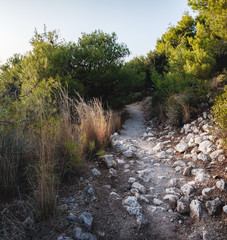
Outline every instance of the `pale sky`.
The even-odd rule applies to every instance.
[[[15,53],[25,54],[30,48],[29,40],[33,37],[35,28],[40,32],[43,32],[44,24],[47,26],[47,30],[59,30],[61,37],[67,41],[72,41],[76,42],[81,35],[81,32],[90,33],[96,29],[100,29],[107,33],[115,32],[118,37],[118,42],[124,42],[132,53],[130,58],[142,55],[146,55],[149,51],[154,49],[157,40],[168,28],[169,24],[175,25],[181,18],[184,12],[190,10],[187,4],[187,0],[0,0],[0,64],[4,63],[6,59],[10,57]]]

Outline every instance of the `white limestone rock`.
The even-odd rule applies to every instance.
[[[212,150],[214,146],[212,142],[208,140],[206,140],[202,142],[199,144],[199,146],[198,150],[204,153],[205,154],[209,154]]]
[[[130,177],[128,181],[128,183],[132,184],[137,180],[135,178],[131,177]]]
[[[192,200],[190,204],[190,214],[191,218],[193,218],[200,219],[202,214],[202,205],[200,201],[196,199],[197,200]]]
[[[189,147],[187,143],[183,142],[179,142],[181,143],[178,143],[175,147],[176,150],[181,153],[185,152]]]
[[[162,151],[158,153],[157,152],[156,156],[161,159],[163,159],[167,158],[166,152],[164,151]]]
[[[123,151],[123,155],[128,158],[131,158],[133,155],[133,151],[129,150],[128,150],[124,152]]]
[[[220,180],[216,182],[216,186],[219,190],[224,191],[227,189],[227,182],[224,180]]]
[[[163,201],[159,200],[161,199],[155,198],[153,200],[153,204],[157,206],[159,206],[163,204]]]
[[[173,167],[180,166],[184,168],[187,166],[185,162],[181,160],[178,160],[174,162],[172,166]]]
[[[159,142],[153,149],[154,152],[157,152],[162,150],[164,146],[165,145],[161,142]]]
[[[101,156],[99,159],[103,162],[104,162],[107,167],[110,168],[114,166],[115,164],[114,160],[113,155],[103,155],[105,156]]]
[[[215,189],[215,187],[210,188],[208,187],[209,188],[204,188],[202,191],[202,195],[205,199],[209,199],[210,198],[212,194]]]
[[[97,169],[95,168],[91,170],[92,174],[96,176],[100,176],[101,174],[101,172]]]
[[[139,192],[143,194],[147,193],[146,192],[146,188],[141,184],[137,182],[135,182],[132,184],[132,188],[138,189]]]
[[[225,161],[225,159],[226,159],[224,154],[222,154],[218,156],[218,161],[221,162]]]
[[[223,206],[223,211],[226,215],[227,213],[227,205]]]
[[[138,215],[141,211],[142,207],[141,206],[137,201],[137,198],[133,196],[128,196],[130,197],[126,197],[123,201],[123,205],[126,209],[130,215]]]
[[[194,189],[196,188],[189,184],[185,184],[181,187],[181,192],[182,190],[183,194],[189,197],[192,193],[194,193],[196,189]]]
[[[199,158],[197,159],[204,161],[208,161],[209,159],[207,155],[201,152],[202,153],[199,153],[197,157]]]
[[[202,182],[206,181],[210,179],[210,175],[208,174],[202,173],[198,173],[195,178],[195,181],[198,182]]]

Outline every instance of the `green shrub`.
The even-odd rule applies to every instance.
[[[213,119],[215,123],[219,130],[219,132],[218,132],[223,139],[225,148],[227,147],[227,86],[225,86],[224,91],[222,94],[217,97],[216,96],[215,102],[212,108]]]

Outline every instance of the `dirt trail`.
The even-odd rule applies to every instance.
[[[113,166],[117,172],[114,172],[110,169],[103,173],[101,178],[97,181],[93,182],[94,189],[97,189],[96,193],[99,200],[96,204],[102,207],[92,212],[96,217],[94,232],[98,239],[140,240],[169,240],[173,239],[178,240],[186,239],[193,240],[209,240],[213,239],[225,240],[227,235],[226,225],[221,216],[216,218],[208,216],[202,205],[201,209],[195,207],[195,217],[190,217],[189,212],[189,204],[194,198],[198,199],[200,184],[195,187],[194,177],[189,174],[185,177],[179,169],[190,169],[199,167],[192,163],[176,157],[174,147],[179,140],[179,133],[177,136],[169,135],[169,130],[159,131],[150,120],[149,127],[147,127],[144,113],[140,104],[132,104],[125,107],[131,117],[125,123],[120,134],[115,134],[112,139],[114,147],[113,156],[113,163],[116,159],[117,164]],[[183,194],[181,188],[185,183],[189,183],[189,188],[198,189],[192,194]],[[109,184],[109,188],[104,191],[98,191],[103,183]],[[176,211],[178,200],[183,198],[185,201],[181,202],[181,210]],[[201,215],[198,220],[196,214]],[[179,211],[186,212],[180,215]],[[99,234],[103,232],[103,236]]]
[[[207,116],[199,118],[192,123],[185,126],[184,132],[176,131],[168,127],[160,128],[151,121],[145,121],[145,115],[141,103],[125,106],[131,117],[124,124],[120,134],[115,133],[112,137],[113,146],[107,155],[100,157],[96,162],[92,161],[81,166],[80,179],[73,179],[69,185],[64,184],[58,191],[57,201],[59,215],[47,223],[34,224],[31,216],[21,216],[21,221],[16,230],[24,234],[16,239],[69,240],[174,240],[227,240],[227,180],[222,170],[227,168],[227,162],[208,159],[212,155],[221,160],[225,157],[222,151],[213,149],[209,156],[204,154],[198,149],[205,143],[212,144],[209,140],[210,134],[204,130],[209,129]],[[23,208],[25,201],[16,201],[9,206],[3,206],[3,208],[12,209],[12,215]],[[8,217],[8,213],[4,209],[1,213],[5,219],[4,223],[9,231],[14,232],[9,227],[15,228],[15,222]],[[179,144],[187,149],[182,151],[175,148]],[[207,157],[207,160],[201,160],[198,156]],[[5,237],[6,240],[13,239]],[[226,204],[226,214],[224,210]]]
[[[143,136],[146,129],[145,122],[145,117],[140,105],[138,104],[127,105],[126,110],[130,113],[130,118],[125,123],[117,141],[121,142],[123,146],[133,151],[133,157],[127,158],[124,157],[125,164],[122,164],[120,171],[122,172],[119,176],[124,175],[123,182],[124,178],[128,179],[132,177],[146,188],[146,193],[141,195],[145,198],[141,198],[140,202],[142,206],[143,212],[148,221],[147,225],[142,228],[138,232],[132,231],[130,235],[124,234],[121,235],[121,239],[185,239],[184,234],[181,228],[182,220],[174,221],[178,217],[167,204],[161,202],[163,198],[166,194],[165,190],[169,187],[168,183],[170,179],[176,177],[176,173],[170,165],[165,163],[163,165],[151,150],[157,143],[157,139],[152,132],[153,129],[149,128],[151,137],[153,137],[153,141],[147,141]],[[125,196],[133,194],[131,192],[127,192]],[[141,194],[138,194],[138,198],[140,198]],[[151,202],[155,201],[156,205]],[[149,202],[146,203],[146,198]],[[122,222],[123,226],[126,223]]]

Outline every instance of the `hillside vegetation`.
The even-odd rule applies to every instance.
[[[151,115],[161,121],[167,120],[170,124],[178,126],[189,121],[205,108],[212,105],[216,96],[216,100],[212,108],[213,120],[217,127],[217,132],[222,138],[226,145],[227,133],[227,34],[226,18],[227,14],[227,2],[223,0],[216,1],[210,0],[188,0],[189,4],[198,14],[194,20],[187,12],[176,26],[171,26],[157,41],[156,48],[145,56],[137,57],[126,63],[123,59],[131,53],[125,44],[117,42],[117,35],[113,33],[109,34],[99,30],[89,33],[83,33],[77,42],[64,42],[56,31],[47,31],[45,27],[43,34],[36,31],[31,41],[32,50],[24,55],[15,54],[6,63],[1,66],[0,79],[0,192],[6,194],[19,193],[21,188],[33,190],[32,198],[34,199],[38,218],[44,220],[55,213],[56,199],[56,191],[60,183],[75,175],[78,164],[102,154],[109,145],[111,134],[120,128],[120,116],[109,108],[118,109],[131,102],[141,99],[145,96],[151,96]]]

